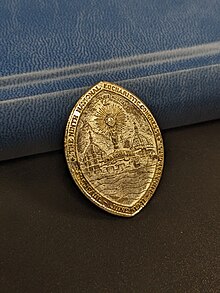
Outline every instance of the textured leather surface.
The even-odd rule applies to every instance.
[[[78,98],[88,87],[101,80],[113,81],[127,87],[142,98],[149,106],[162,128],[173,127],[220,118],[220,17],[220,2],[213,0],[186,0],[179,2],[172,0],[165,1],[157,0],[144,1],[124,0],[111,1],[61,0],[51,1],[1,0],[0,20],[0,160],[61,148],[64,129],[70,110]]]
[[[156,193],[146,207],[135,218],[124,219],[111,215],[94,206],[76,187],[68,171],[62,151],[23,158],[0,163],[0,236],[0,291],[4,293],[54,293],[59,292],[70,293],[80,292],[165,293],[216,293],[220,291],[219,251],[220,159],[220,121],[167,131],[163,133],[166,152],[164,173]]]

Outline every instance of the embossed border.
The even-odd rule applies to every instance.
[[[154,193],[159,183],[162,174],[164,162],[164,151],[163,142],[160,130],[155,119],[148,108],[146,106],[137,96],[116,84],[104,81],[101,81],[88,90],[77,102],[72,110],[67,123],[64,140],[65,154],[69,170],[74,180],[82,192],[94,203],[101,208],[113,214],[126,217],[131,217],[138,213],[148,202]],[[154,176],[145,194],[131,207],[127,207],[112,202],[104,197],[92,187],[84,176],[81,170],[78,162],[76,146],[76,131],[79,119],[85,107],[91,100],[94,97],[103,90],[106,90],[118,94],[132,102],[146,117],[150,125],[155,137],[158,155],[158,160]]]

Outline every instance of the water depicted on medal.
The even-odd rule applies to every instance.
[[[131,102],[123,99],[117,94],[110,94],[104,91],[96,96],[87,106],[85,113],[81,115],[77,131],[77,149],[80,165],[85,176],[92,186],[105,197],[113,202],[127,206],[131,206],[141,198],[148,188],[153,177],[157,161],[157,151],[154,137],[150,127],[142,113],[135,109]]]
[[[162,173],[164,156],[162,138],[156,122],[149,110],[142,101],[128,91],[116,85],[106,82],[100,82],[92,88],[80,98],[72,111],[68,121],[65,137],[65,152],[68,165],[73,178],[85,195],[94,203],[105,210],[112,213],[123,216],[133,216],[143,208],[152,196],[159,182]]]

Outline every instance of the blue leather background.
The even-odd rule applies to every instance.
[[[220,0],[150,0],[146,1],[130,0],[91,1],[81,0],[0,0],[0,159],[5,159],[62,148],[64,129],[69,113],[75,102],[88,87],[101,80],[109,80],[120,84],[136,94],[146,102],[162,128],[168,128],[220,118]]]

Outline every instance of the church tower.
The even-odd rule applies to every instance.
[[[97,173],[99,170],[100,172],[100,164],[103,160],[104,155],[105,157],[105,152],[100,149],[98,145],[94,143],[92,135],[90,130],[89,135],[89,144],[85,152],[83,159],[87,172],[91,173]]]

